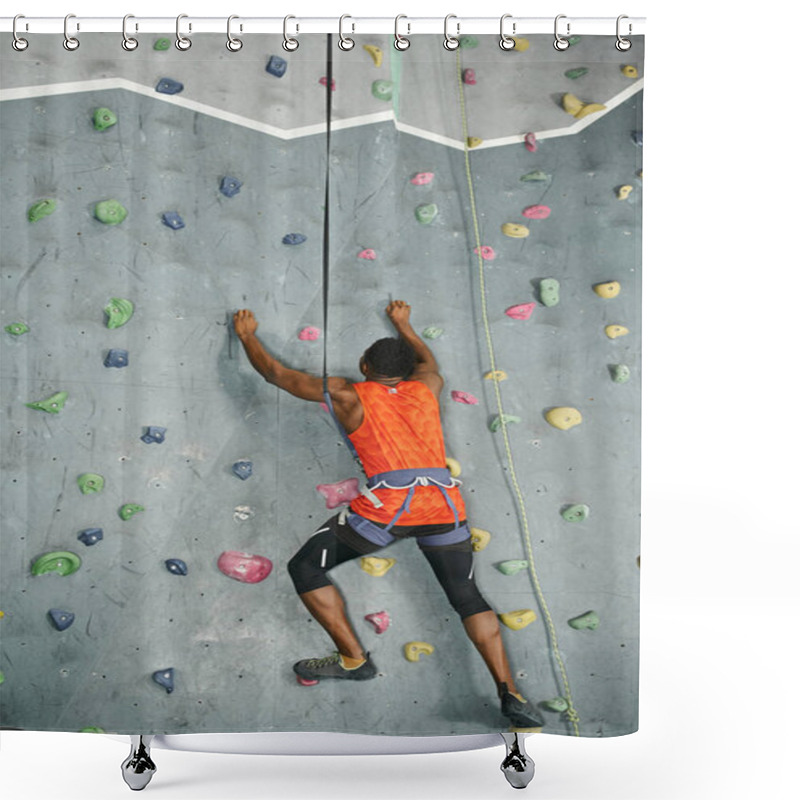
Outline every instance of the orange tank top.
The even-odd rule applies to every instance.
[[[437,399],[428,386],[419,381],[402,381],[392,388],[372,380],[353,384],[362,404],[365,416],[359,427],[348,435],[360,457],[367,476],[399,469],[446,467],[444,442]],[[416,486],[409,510],[398,518],[396,525],[446,524],[454,521],[454,514],[438,487],[430,486]],[[365,518],[382,523],[389,523],[405,500],[407,491],[379,488],[372,491],[385,504],[377,509],[367,497],[360,496],[349,504],[352,510]],[[465,506],[458,487],[446,489],[463,522],[466,517]]]

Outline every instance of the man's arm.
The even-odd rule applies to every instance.
[[[417,360],[416,366],[409,379],[424,382],[438,398],[444,382],[439,372],[438,364],[431,350],[417,334],[410,323],[411,306],[403,301],[397,300],[392,302],[386,307],[386,312],[399,335],[413,350]]]

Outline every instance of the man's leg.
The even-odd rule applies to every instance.
[[[336,587],[331,584],[311,591],[301,593],[299,597],[315,619],[321,624],[336,645],[337,650],[342,656],[359,661],[365,658],[363,650],[347,617],[344,601]]]
[[[512,694],[517,691],[514,683],[505,649],[502,641],[500,625],[497,616],[494,611],[489,610],[470,615],[461,620],[470,639],[476,647],[487,666],[500,692],[503,683]]]

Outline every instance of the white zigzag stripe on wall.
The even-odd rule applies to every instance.
[[[183,97],[155,92],[152,88],[121,78],[109,78],[14,88],[0,91],[0,102],[14,100],[114,89],[123,89],[194,111],[284,140],[291,140],[324,133],[326,129],[325,122],[286,130]],[[335,131],[393,120],[398,131],[459,150],[464,148],[463,141],[448,137],[395,120],[393,110],[332,121],[331,128]],[[644,79],[640,79],[605,103],[606,108],[562,128],[534,132],[538,139],[555,138],[579,133],[642,89]],[[484,140],[476,149],[484,149],[523,142],[525,134],[511,136]]]

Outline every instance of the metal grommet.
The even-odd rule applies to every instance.
[[[631,48],[632,44],[630,40],[622,37],[620,31],[620,24],[622,19],[629,19],[628,15],[621,15],[617,18],[616,33],[617,39],[615,46],[618,51],[625,52]],[[628,27],[628,35],[631,35],[632,30],[632,26],[629,22]]]
[[[180,20],[189,16],[186,14],[179,14],[176,20],[176,40],[175,44],[176,48],[182,51],[186,51],[191,47],[192,43],[191,39],[182,35],[180,31]],[[190,29],[191,31],[191,24]]]
[[[449,51],[454,51],[458,48],[460,43],[457,37],[450,36],[448,29],[448,24],[450,19],[457,18],[455,14],[449,14],[445,16],[444,25],[444,36],[443,47]],[[460,33],[460,23],[456,22],[456,33]]]
[[[282,48],[288,52],[295,52],[299,47],[299,40],[288,35],[288,21],[297,18],[291,15],[284,16],[283,29],[283,35],[284,39],[282,43]],[[295,33],[299,33],[299,24],[295,23]]]
[[[339,24],[339,40],[338,45],[341,50],[346,51],[350,51],[355,47],[355,43],[354,39],[344,36],[343,31],[343,24],[345,19],[352,19],[351,15],[345,14],[340,17]],[[353,32],[355,28],[353,24],[352,28]]]
[[[227,39],[226,46],[229,51],[233,52],[237,52],[243,48],[243,40],[233,37],[231,31],[231,23],[233,19],[239,19],[238,15],[232,15],[228,17],[227,26]],[[240,31],[242,30],[242,26],[240,26]]]
[[[511,37],[506,35],[504,31],[504,24],[506,19],[512,18],[512,14],[503,14],[500,20],[500,34],[499,47],[505,51],[513,50],[515,48],[516,44],[515,40]],[[512,23],[512,33],[515,33],[516,29],[515,23]]]
[[[554,43],[554,47],[557,51],[564,52],[570,45],[569,41],[561,36],[558,30],[558,24],[560,19],[567,19],[566,15],[560,14],[555,17],[554,28],[554,34],[555,38]],[[569,37],[571,26],[569,22],[567,22],[567,34]]]
[[[128,36],[126,28],[127,24],[127,20],[135,17],[131,13],[124,16],[122,24],[122,33],[123,39],[121,45],[123,49],[129,52],[135,50],[138,46],[139,42],[136,38]]]
[[[75,18],[76,14],[69,14],[65,16],[64,25],[64,40],[63,45],[66,50],[71,51],[77,50],[80,44],[78,39],[69,35],[68,28],[68,22],[70,18]]]
[[[404,37],[399,34],[399,19],[407,19],[407,15],[398,15],[395,19],[394,47],[399,51],[406,51],[410,46],[410,39]],[[410,23],[407,23],[407,34],[410,34]]]
[[[26,17],[20,14],[13,18],[12,32],[13,34],[12,46],[16,51],[21,52],[27,48],[29,44],[27,40],[19,36],[17,32],[17,20]]]

